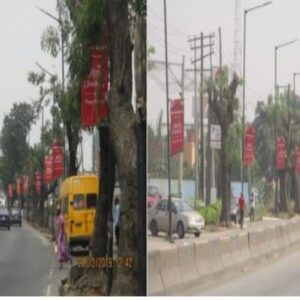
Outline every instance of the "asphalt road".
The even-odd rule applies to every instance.
[[[205,288],[197,286],[195,286],[186,291],[185,295],[192,296],[192,295],[196,296],[300,296],[300,283],[299,285],[300,271],[299,263],[300,259],[300,246],[288,253],[267,264],[262,265],[246,273],[243,273],[236,276],[216,281]]]
[[[55,257],[53,245],[42,235],[24,223],[22,227],[12,226],[10,232],[5,228],[0,228],[0,296],[53,296],[58,295],[58,285],[61,279],[66,277],[68,267],[67,265],[61,270],[58,269],[58,264]]]

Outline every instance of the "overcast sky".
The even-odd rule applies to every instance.
[[[247,17],[247,48],[246,71],[246,118],[249,120],[253,119],[255,106],[258,100],[266,101],[268,94],[273,94],[274,86],[274,46],[298,38],[298,42],[285,48],[280,49],[278,53],[278,81],[279,85],[293,84],[293,72],[300,72],[300,0],[273,0],[272,4],[260,9],[250,12]],[[170,62],[182,62],[182,56],[185,55],[187,68],[191,68],[190,61],[193,54],[189,47],[187,40],[194,35],[198,35],[201,31],[205,34],[214,32],[218,38],[218,27],[222,28],[223,63],[230,66],[233,62],[235,21],[235,0],[167,0],[167,6],[169,53]],[[164,56],[163,0],[150,0],[148,4],[148,30],[147,34],[148,45],[154,46],[156,53],[150,57],[162,61]],[[165,106],[164,73],[162,69],[148,74],[148,121],[154,124],[161,108],[165,111]],[[243,46],[242,42],[243,36],[243,10],[267,2],[255,0],[241,0],[240,46],[242,52]],[[193,85],[185,95],[185,119],[192,122],[192,107]],[[178,97],[179,89],[175,82],[172,74],[170,74],[170,99]],[[295,92],[300,93],[300,79],[298,76]],[[187,73],[186,83],[192,83],[192,73]],[[214,51],[219,52],[219,41],[216,38]],[[213,64],[218,64],[218,55],[214,55]],[[173,68],[176,76],[180,79],[180,72]]]
[[[32,85],[27,80],[28,72],[32,70],[37,71],[39,70],[35,63],[37,62],[54,74],[58,74],[61,79],[61,71],[60,56],[56,58],[52,58],[49,54],[42,52],[40,45],[40,38],[45,28],[50,25],[56,26],[56,22],[40,12],[35,6],[39,6],[54,15],[56,15],[56,0],[0,0],[0,35],[1,39],[0,46],[0,84],[1,90],[0,107],[0,128],[2,126],[4,115],[8,114],[14,102],[21,102],[25,101],[31,103],[33,99],[38,99],[38,89]],[[85,168],[91,168],[91,138],[86,134],[84,134],[84,156]],[[32,129],[30,136],[31,144],[38,142],[40,135],[41,120],[38,120],[36,125]],[[47,108],[45,114],[46,119],[51,119],[49,108]]]

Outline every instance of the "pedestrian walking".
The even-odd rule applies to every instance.
[[[250,216],[250,221],[252,222],[254,221],[255,205],[255,196],[253,192],[252,192],[250,196],[250,213],[249,218]]]
[[[120,226],[120,210],[119,199],[120,198],[116,197],[114,203],[113,219],[114,231],[116,239],[116,245],[119,246],[119,242]]]
[[[59,263],[59,269],[63,269],[63,263],[69,261],[72,263],[71,257],[69,253],[68,248],[67,238],[65,230],[65,224],[63,215],[60,208],[57,208],[56,217],[56,241],[55,248],[57,256]]]
[[[245,205],[245,200],[243,194],[244,193],[241,193],[238,203],[239,205],[240,219],[239,223],[240,223],[241,230],[243,228],[244,212],[245,207],[246,203]]]

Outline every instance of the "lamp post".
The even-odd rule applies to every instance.
[[[275,79],[274,86],[275,106],[275,145],[274,150],[275,148],[274,159],[274,172],[273,172],[275,179],[275,201],[274,206],[276,216],[278,213],[278,176],[279,174],[277,170],[276,172],[276,155],[277,135],[277,126],[278,102],[278,95],[277,76],[277,51],[281,48],[285,47],[294,43],[298,40],[294,39],[285,43],[281,44],[275,46]]]
[[[259,9],[271,4],[273,2],[269,1],[260,5],[247,9],[244,10],[244,34],[243,55],[243,82],[244,80],[243,89],[243,101],[242,122],[242,159],[241,163],[242,165],[241,171],[242,190],[242,194],[244,191],[244,166],[243,162],[244,154],[244,142],[245,122],[245,96],[246,76],[246,26],[247,14],[252,11]]]
[[[41,12],[57,22],[59,24],[61,32],[61,67],[62,79],[61,77],[62,83],[62,97],[64,96],[65,84],[64,80],[65,76],[64,71],[64,55],[65,57],[64,50],[64,27],[63,22],[60,16],[58,18],[52,15],[52,14],[37,6],[36,6]],[[66,129],[65,125],[63,122],[64,127],[64,131],[63,129],[64,135],[64,161],[66,161],[66,141],[65,143]],[[67,164],[64,164],[64,175],[66,178],[66,169],[65,165]]]

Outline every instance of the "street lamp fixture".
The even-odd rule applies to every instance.
[[[294,39],[289,41],[275,46],[275,79],[274,88],[275,108],[275,145],[274,150],[276,153],[277,133],[277,113],[278,109],[277,105],[278,99],[278,94],[277,75],[277,51],[282,48],[290,45],[296,42],[297,40],[298,39]],[[277,216],[278,210],[278,176],[279,174],[277,170],[276,172],[276,156],[274,153],[274,168],[275,188],[275,204],[274,202],[275,213]]]
[[[273,2],[269,1],[260,5],[249,8],[244,10],[244,34],[243,55],[243,101],[242,122],[242,159],[241,163],[242,165],[241,171],[242,190],[242,194],[244,191],[244,166],[243,162],[244,152],[244,141],[243,141],[245,129],[245,96],[246,76],[246,19],[248,13],[271,4]]]

